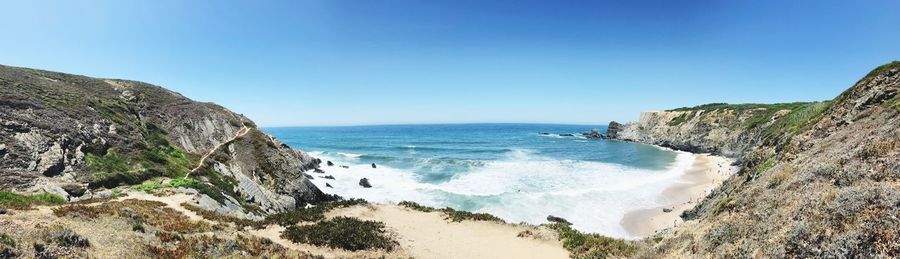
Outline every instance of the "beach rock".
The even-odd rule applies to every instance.
[[[334,163],[330,162],[332,161],[328,161],[326,162],[327,166],[334,166]]]
[[[595,129],[594,129],[590,132],[581,133],[584,137],[594,139],[598,139],[604,137]]]
[[[334,188],[328,183],[326,183],[326,187],[330,188]]]
[[[359,185],[365,188],[371,188],[372,186],[367,178],[363,178],[359,180]]]
[[[71,196],[74,197],[80,197],[84,195],[87,190],[83,185],[72,183],[68,183],[70,184],[64,184],[60,187],[67,193]]]
[[[336,179],[331,175],[327,175],[321,178],[328,179],[333,179],[331,180]]]
[[[323,169],[315,168],[313,171],[316,173],[324,174],[326,172],[322,170]]]
[[[376,164],[374,163],[372,163],[371,166],[373,168],[377,168]]]
[[[566,225],[571,225],[573,224],[563,218],[554,216],[553,215],[549,215],[548,214],[547,219],[549,222],[565,224]]]
[[[345,169],[349,169],[349,166],[343,165],[340,166],[340,167]]]
[[[611,121],[608,125],[607,131],[606,135],[610,138],[618,138],[619,132],[621,132],[625,127],[626,126],[622,124],[615,121]]]
[[[0,208],[0,215],[8,214],[7,213],[7,209],[5,208]]]
[[[672,212],[672,209],[670,208],[664,208],[662,209],[664,213],[667,213]]]
[[[565,133],[563,134],[559,134],[559,136],[566,137],[574,137],[574,134],[571,134]]]

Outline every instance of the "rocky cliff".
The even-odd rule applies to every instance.
[[[261,213],[281,211],[328,198],[306,178],[304,171],[317,167],[320,162],[304,153],[290,148],[257,129],[253,122],[218,105],[193,101],[177,93],[146,83],[123,80],[103,79],[0,65],[0,185],[0,189],[26,193],[47,192],[58,194],[72,200],[87,199],[104,189],[141,183],[153,179],[190,179],[199,191],[222,206],[236,208],[245,212]]]
[[[688,222],[678,228],[652,249],[640,255],[647,257],[688,257],[693,256],[739,258],[855,258],[894,258],[900,256],[900,94],[900,61],[877,68],[834,100],[825,102],[770,105],[733,105],[717,104],[642,114],[640,121],[629,124],[618,133],[620,138],[696,151],[706,151],[739,157],[743,160],[740,172],[729,179],[696,207],[682,215]]]

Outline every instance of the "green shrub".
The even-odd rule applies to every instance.
[[[432,212],[436,210],[435,208],[421,205],[417,203],[409,201],[402,201],[397,204],[400,206],[406,207],[415,210],[425,212]]]
[[[143,184],[137,185],[131,187],[132,189],[146,192],[158,189],[167,188],[189,188],[196,189],[201,188],[202,183],[194,179],[188,178],[175,178],[164,184],[157,181],[148,182]]]
[[[676,126],[680,125],[688,120],[694,116],[695,112],[686,112],[672,119],[668,124],[668,126]]]
[[[402,201],[397,205],[409,208],[415,210],[425,212],[429,212],[439,211],[443,213],[446,219],[450,220],[453,222],[460,222],[466,220],[483,221],[506,222],[501,219],[493,215],[486,213],[476,213],[464,211],[458,211],[449,207],[438,209],[432,207],[424,206],[414,202],[408,201]]]
[[[337,217],[329,220],[322,221],[312,225],[296,226],[290,226],[282,233],[282,237],[297,243],[302,243],[320,246],[325,246],[353,251],[376,249],[392,250],[398,243],[389,237],[386,233],[384,223],[373,221],[363,221],[358,219],[347,217]]]
[[[33,206],[38,205],[53,205],[66,203],[66,199],[58,195],[47,193],[39,193],[31,195],[23,195],[4,191],[0,191],[0,207],[5,208],[22,210],[25,209],[29,209]]]
[[[620,257],[626,257],[632,255],[637,251],[638,247],[631,242],[604,236],[597,234],[587,234],[577,231],[567,224],[554,223],[546,225],[551,229],[555,230],[558,234],[559,241],[562,241],[564,247],[571,253],[571,257],[576,258],[597,258]]]
[[[0,233],[0,244],[7,245],[5,246],[15,247],[16,243],[14,239],[12,237],[5,233]]]

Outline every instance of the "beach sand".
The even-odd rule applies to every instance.
[[[718,186],[726,179],[737,171],[739,167],[731,166],[733,159],[705,154],[695,154],[696,159],[691,168],[686,171],[679,181],[662,192],[659,199],[666,205],[654,208],[636,210],[626,213],[621,222],[623,226],[630,235],[636,237],[648,237],[668,228],[672,228],[684,222],[679,215],[684,211],[692,208],[701,201],[711,191]],[[664,209],[672,209],[665,213]]]
[[[368,206],[359,206],[335,210],[329,213],[332,216],[347,216],[383,222],[390,231],[394,233],[403,251],[416,258],[568,258],[569,254],[557,240],[555,232],[546,228],[526,225],[505,224],[494,222],[474,221],[452,222],[444,219],[442,214],[437,212],[428,213],[417,211],[391,204],[373,204]],[[519,234],[527,230],[530,235],[519,237]]]

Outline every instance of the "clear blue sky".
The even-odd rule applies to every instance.
[[[610,120],[635,120],[640,112],[715,102],[777,102],[831,99],[876,66],[900,58],[900,1],[504,1],[458,0],[436,1],[367,0],[347,1],[183,1],[28,1],[0,2],[0,63],[102,77],[133,79],[167,87],[196,100],[215,102],[245,114],[262,126],[375,124],[390,123],[530,122],[604,124]]]

